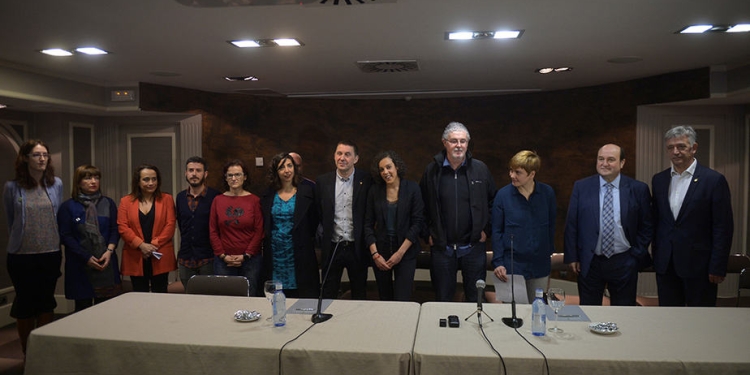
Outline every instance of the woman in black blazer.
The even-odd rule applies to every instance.
[[[371,255],[380,298],[382,300],[410,301],[416,266],[416,258],[420,248],[419,236],[423,221],[423,202],[418,184],[404,179],[406,167],[402,159],[393,151],[379,153],[373,160],[372,172],[377,183],[369,190],[364,230],[365,234],[365,242],[369,249]]]
[[[272,159],[269,170],[270,187],[261,200],[261,208],[263,213],[265,237],[263,243],[264,274],[268,280],[272,279],[282,282],[284,292],[288,297],[301,298],[318,298],[320,283],[319,269],[314,247],[315,232],[318,225],[318,214],[316,213],[314,191],[310,185],[300,183],[301,177],[292,157],[287,153],[280,153]]]

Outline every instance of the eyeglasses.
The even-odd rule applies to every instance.
[[[31,153],[33,154],[28,154],[28,156],[33,158],[35,159],[39,159],[43,157],[46,159],[48,159],[50,155],[47,153]]]
[[[469,141],[466,139],[449,139],[448,142],[449,143],[454,146],[460,144],[460,145],[464,145],[468,144]]]
[[[227,180],[238,179],[244,176],[244,173],[235,173],[233,174],[229,173],[231,174],[226,174],[226,178]]]

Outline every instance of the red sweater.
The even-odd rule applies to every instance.
[[[239,255],[246,254],[253,255],[260,254],[263,235],[263,218],[261,212],[260,200],[256,195],[236,196],[229,196],[221,194],[215,197],[212,204],[209,227],[211,245],[215,255]]]

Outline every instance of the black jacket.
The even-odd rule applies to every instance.
[[[472,221],[471,244],[479,243],[481,236],[482,230],[489,239],[491,233],[490,213],[496,189],[493,178],[487,166],[479,160],[473,158],[467,150],[465,167],[470,191],[470,208]],[[442,151],[434,156],[434,160],[427,166],[420,182],[421,189],[425,207],[424,212],[425,225],[427,232],[423,235],[432,237],[434,246],[443,247],[447,245],[445,233],[440,215],[439,185],[444,162],[446,158],[446,152]]]
[[[415,259],[420,248],[419,238],[423,223],[423,202],[418,185],[414,182],[401,179],[398,197],[397,220],[397,238],[399,247],[407,238],[413,243],[402,259]],[[364,231],[365,235],[365,244],[368,249],[371,244],[376,243],[379,249],[384,249],[387,245],[387,232],[386,228],[388,205],[386,187],[383,183],[372,186],[369,192]]]

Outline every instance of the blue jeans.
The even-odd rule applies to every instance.
[[[486,276],[486,243],[478,243],[473,245],[468,254],[458,259],[455,253],[448,255],[444,247],[434,245],[431,249],[431,275],[432,283],[436,293],[436,300],[441,302],[452,301],[457,286],[456,277],[457,270],[461,268],[463,284],[466,302],[477,302],[476,280],[485,280]]]
[[[214,275],[239,276],[243,276],[247,278],[249,282],[249,292],[250,296],[259,296],[258,289],[262,264],[262,254],[256,254],[249,259],[244,261],[240,267],[229,267],[225,261],[215,257],[214,262]]]

